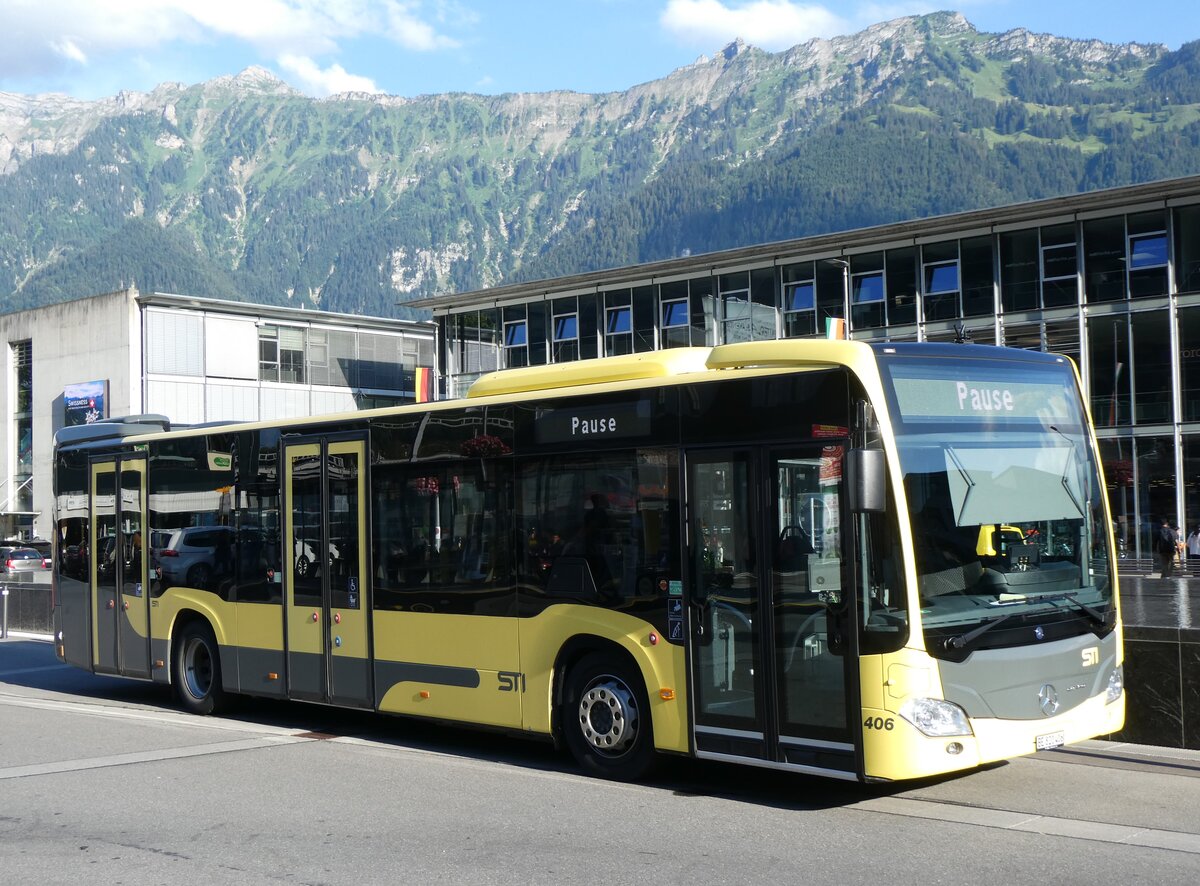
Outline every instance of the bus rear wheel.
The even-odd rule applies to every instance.
[[[219,649],[211,628],[203,622],[191,622],[183,628],[174,650],[172,678],[176,694],[182,706],[190,712],[202,715],[217,713],[225,706],[227,696],[222,688]]]
[[[610,779],[631,781],[645,776],[656,762],[649,704],[640,674],[635,667],[610,654],[590,653],[573,666],[567,674],[561,712],[561,721],[567,745],[582,768],[590,774]]]

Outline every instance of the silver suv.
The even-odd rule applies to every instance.
[[[211,589],[215,577],[231,577],[234,570],[234,532],[232,528],[221,526],[201,526],[178,529],[173,531],[165,547],[158,551],[157,559],[160,576],[166,586],[185,586],[203,590]]]

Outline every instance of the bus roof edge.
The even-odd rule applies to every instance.
[[[472,384],[466,395],[468,399],[490,396],[644,379],[668,377],[688,373],[705,371],[711,349],[706,347],[688,347],[546,365],[495,371],[482,376]]]

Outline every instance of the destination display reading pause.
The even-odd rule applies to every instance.
[[[932,366],[928,364],[907,366],[896,360],[889,367],[896,403],[904,421],[1038,420],[1044,422],[1073,424],[1079,420],[1079,411],[1074,399],[1067,367],[1049,366],[1015,370],[1008,366],[996,366],[980,361],[983,365],[974,365],[976,361]]]
[[[955,383],[960,411],[989,412],[1005,411],[1010,413],[1014,411],[1015,399],[1012,391],[1008,388],[1000,388],[974,387],[963,381],[956,381]]]
[[[650,404],[644,400],[630,403],[620,403],[607,406],[583,406],[555,409],[539,409],[535,419],[535,437],[538,443],[585,443],[602,439],[619,439],[645,437],[651,433]]]

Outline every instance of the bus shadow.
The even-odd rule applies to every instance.
[[[586,778],[569,755],[546,741],[484,729],[371,712],[328,707],[300,702],[237,696],[223,718],[253,726],[267,726],[317,738],[354,738],[392,747]],[[909,792],[958,778],[971,771],[901,783],[859,784],[784,771],[665,755],[652,775],[642,783],[649,788],[673,792],[674,796],[717,799],[794,811],[820,810],[850,806],[870,799]],[[10,639],[0,643],[0,686],[7,684],[35,690],[69,694],[101,703],[125,704],[165,711],[180,712],[168,685],[93,674],[59,662],[49,641]]]
[[[713,798],[792,811],[814,811],[848,807],[868,800],[908,793],[969,775],[973,770],[902,782],[859,783],[842,781],[814,775],[728,763],[682,758],[671,758],[662,778],[653,781],[658,786],[672,790],[676,796]]]

